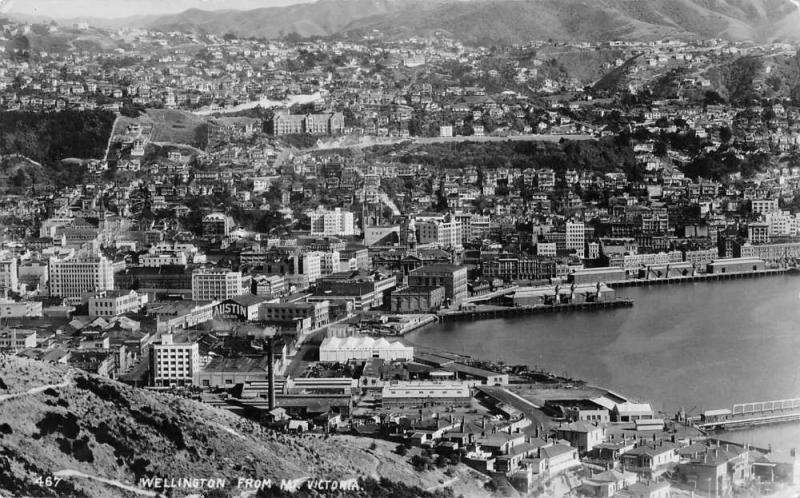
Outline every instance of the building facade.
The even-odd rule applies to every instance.
[[[342,133],[344,129],[344,118],[343,114],[339,112],[333,113],[292,115],[286,112],[276,112],[272,120],[272,133],[277,136],[292,134],[333,135]]]
[[[452,304],[458,304],[468,297],[468,287],[467,268],[454,265],[443,264],[425,266],[411,271],[408,277],[408,284],[412,287],[444,287],[446,298],[450,300]]]
[[[114,272],[112,262],[103,256],[89,256],[87,257],[77,257],[65,260],[51,259],[49,264],[50,286],[50,295],[67,299],[70,304],[77,304],[81,302],[81,297],[87,293],[114,289]]]
[[[150,367],[151,385],[159,387],[185,386],[195,384],[200,367],[199,346],[197,342],[174,342],[173,334],[163,334],[159,344],[153,344],[150,356]]]
[[[237,272],[221,270],[197,270],[192,275],[192,299],[195,301],[204,301],[228,299],[232,297],[240,295],[250,291],[246,287],[241,272]]]
[[[90,317],[109,317],[121,314],[139,311],[148,301],[147,293],[140,295],[135,291],[101,291],[91,296],[88,301]]]

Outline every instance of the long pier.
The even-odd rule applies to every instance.
[[[750,403],[734,404],[732,409],[714,410],[705,412],[694,424],[698,428],[706,430],[719,430],[740,428],[779,423],[800,421],[800,398]]]
[[[442,311],[438,314],[440,321],[445,322],[467,320],[478,320],[544,313],[555,313],[575,311],[590,311],[632,307],[635,302],[630,299],[617,299],[609,301],[574,303],[530,306],[483,306],[472,310]]]
[[[679,276],[660,278],[650,278],[642,279],[638,278],[605,282],[606,285],[612,288],[632,287],[653,285],[674,284],[709,281],[716,281],[775,276],[790,274],[800,274],[796,269],[790,268],[780,268],[746,272],[710,274],[699,274],[688,276]]]

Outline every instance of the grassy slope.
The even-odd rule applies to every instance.
[[[105,496],[129,496],[119,488],[87,478],[71,477],[54,489],[35,485],[35,477],[69,469],[135,486],[138,476],[197,477],[251,477],[294,478],[312,476],[317,478],[382,477],[427,488],[449,480],[440,470],[418,475],[403,457],[393,454],[395,444],[379,441],[376,448],[369,449],[370,441],[347,436],[320,437],[315,435],[295,436],[271,433],[250,421],[207,405],[171,396],[132,388],[82,373],[76,373],[69,386],[51,391],[0,401],[0,489],[17,495],[58,496],[68,495]],[[23,392],[32,387],[61,382],[67,369],[12,357],[5,360],[0,372],[0,395]],[[473,471],[459,466],[456,475],[461,478],[452,487],[467,496],[482,496],[481,481],[471,476]],[[42,435],[43,427],[53,432]]]
[[[157,142],[164,142],[197,145],[198,141],[198,132],[206,123],[206,119],[188,112],[164,109],[149,109],[147,112],[147,117],[156,124],[153,140]]]

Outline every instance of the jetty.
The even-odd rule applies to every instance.
[[[789,274],[796,275],[800,274],[795,268],[778,268],[744,272],[721,273],[705,274],[698,274],[682,276],[674,276],[658,278],[636,278],[621,280],[606,281],[605,284],[612,288],[633,287],[654,285],[675,284],[698,282],[732,280],[751,278],[777,276]]]
[[[712,431],[716,430],[737,429],[761,425],[800,421],[800,398],[747,403],[734,404],[731,409],[710,410],[705,412],[698,418],[692,420],[693,424],[700,429]]]
[[[616,299],[605,301],[525,306],[505,306],[481,305],[466,309],[454,310],[442,310],[437,315],[440,321],[444,322],[500,318],[545,313],[555,313],[579,311],[593,311],[632,307],[635,302],[631,299]]]

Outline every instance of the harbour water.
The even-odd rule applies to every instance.
[[[729,408],[735,403],[751,402],[800,397],[800,277],[788,275],[753,279],[617,289],[618,296],[635,299],[635,307],[603,311],[539,315],[480,321],[437,324],[417,330],[406,337],[409,343],[466,354],[483,359],[536,366],[555,373],[563,373],[647,401],[670,417],[682,406],[691,416],[708,409]],[[782,453],[792,447],[800,448],[800,423],[725,433],[725,439],[772,447]]]

